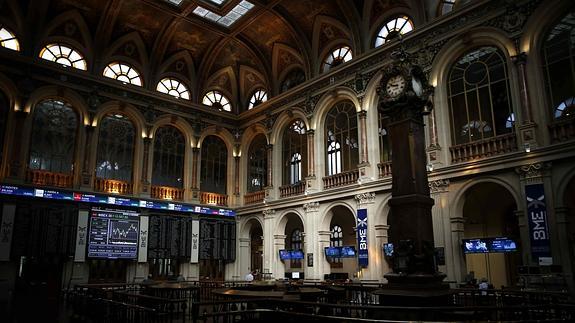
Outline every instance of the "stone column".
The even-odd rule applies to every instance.
[[[234,176],[234,194],[235,196],[239,196],[240,194],[240,156],[234,156],[234,171],[235,169]]]
[[[360,141],[361,146],[360,161],[360,165],[368,165],[369,163],[368,155],[367,138],[367,127],[366,123],[367,111],[363,110],[361,110],[358,114],[359,123]]]
[[[308,131],[307,129],[307,159],[308,169],[307,176],[310,177],[315,177],[315,155],[314,142],[315,132],[313,129],[309,129]]]
[[[150,145],[151,147],[152,138],[144,137],[143,140],[144,147],[143,148],[143,161],[141,177],[141,190],[140,194],[143,196],[148,197],[150,196],[150,181],[148,177],[149,171]]]
[[[273,145],[269,143],[266,147],[267,157],[267,178],[266,187],[273,187]]]
[[[377,280],[381,281],[384,279],[383,275],[391,271],[391,264],[387,261],[382,253],[382,249],[384,244],[388,242],[388,235],[389,225],[378,224],[374,226],[375,236],[375,248],[373,248],[376,252],[380,254],[379,256],[380,260],[377,267],[375,267],[375,271],[374,275]]]
[[[453,243],[459,246],[458,241],[451,241],[451,225],[449,222],[449,210],[446,206],[450,203],[448,198],[450,181],[447,179],[441,179],[429,182],[430,195],[434,200],[434,205],[432,208],[432,219],[435,248],[443,248],[443,252],[445,260],[445,265],[438,265],[438,271],[445,273],[452,281],[455,276],[454,262],[449,260],[458,255],[453,253],[454,251],[452,247]]]
[[[200,190],[198,177],[198,173],[200,154],[201,153],[200,148],[194,147],[192,149],[192,177],[191,175],[192,181],[191,186],[192,196],[192,200],[197,201],[199,201],[200,197]]]
[[[464,237],[464,226],[465,220],[462,214],[460,214],[450,217],[451,241],[456,242],[456,243],[452,245],[450,251],[452,255],[451,259],[453,274],[452,278],[456,281],[462,281],[465,276],[467,272],[465,258],[462,249],[458,244]]]
[[[285,274],[285,265],[279,258],[279,250],[285,249],[285,245],[286,235],[284,234],[274,234],[273,239],[274,248],[273,249],[273,254],[270,259],[274,259],[274,268],[273,274],[276,279],[284,278]]]
[[[91,164],[92,146],[95,128],[92,124],[87,124],[89,125],[85,125],[85,134],[86,132],[85,140],[83,162],[82,166],[81,179],[81,188],[89,190],[93,190],[93,181],[95,174],[95,169],[93,169]]]
[[[318,231],[318,235],[317,238],[318,240],[315,253],[318,255],[316,263],[318,264],[318,270],[319,280],[323,280],[325,274],[329,274],[331,272],[331,268],[329,263],[327,259],[324,254],[325,248],[330,246],[331,231]]]
[[[263,242],[264,244],[262,265],[263,272],[271,273],[274,278],[278,277],[276,271],[276,266],[279,261],[279,257],[275,251],[274,238],[275,233],[272,231],[275,227],[275,210],[271,209],[266,209],[262,211],[264,219],[263,230]],[[282,275],[280,278],[283,277],[283,272]]]
[[[511,58],[517,67],[520,88],[521,104],[520,106],[521,110],[521,119],[518,128],[520,134],[519,138],[519,143],[522,143],[525,150],[528,146],[530,150],[538,146],[536,130],[537,124],[534,122],[532,109],[529,97],[526,68],[527,54],[523,52]]]
[[[320,281],[324,278],[320,274],[319,267],[319,263],[323,257],[323,249],[321,254],[317,250],[318,238],[315,232],[317,231],[316,224],[319,218],[319,202],[311,202],[303,205],[304,215],[305,213],[304,224],[306,233],[305,247],[306,257],[305,268],[304,268],[306,280]],[[307,254],[312,254],[313,262],[313,266],[309,267],[309,263],[307,261]]]
[[[252,270],[251,265],[251,240],[248,236],[248,238],[238,238],[239,246],[239,254],[237,258],[239,261],[239,272],[240,280],[244,279],[243,275],[247,274],[248,272]]]

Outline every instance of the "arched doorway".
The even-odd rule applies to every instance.
[[[521,264],[521,243],[518,222],[516,215],[517,206],[513,195],[504,187],[495,183],[480,183],[473,186],[465,192],[463,209],[464,227],[464,241],[462,241],[467,273],[473,273],[476,280],[485,278],[496,288],[513,285],[517,280],[518,268]],[[502,252],[495,252],[489,247],[491,239],[504,238],[512,239],[516,245],[516,251]],[[487,248],[482,252],[470,252],[464,248],[465,242],[469,242],[468,238],[478,241]]]
[[[354,214],[351,210],[343,206],[336,206],[331,209],[332,216],[329,227],[330,233],[330,247],[352,247],[357,251],[357,242],[355,229],[356,223]],[[330,257],[326,255],[330,269],[328,279],[338,280],[352,278],[358,271],[357,256],[349,257],[349,255],[342,255],[342,257]]]
[[[286,223],[284,231],[285,239],[285,250],[288,252],[283,254],[290,259],[281,259],[284,256],[280,254],[280,260],[282,260],[285,268],[285,278],[302,279],[304,278],[304,261],[303,257],[305,248],[304,245],[304,226],[302,221],[298,215],[294,213],[290,213],[286,215]]]
[[[255,279],[260,279],[260,275],[263,271],[263,231],[261,226],[258,221],[253,220],[250,232],[250,272],[257,272],[254,276]]]

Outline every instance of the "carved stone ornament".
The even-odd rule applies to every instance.
[[[525,180],[529,181],[541,179],[544,175],[546,170],[551,169],[551,163],[536,163],[534,164],[524,165],[516,168],[515,170],[517,174],[519,174],[521,180]]]
[[[429,183],[430,193],[432,193],[447,192],[449,187],[450,181],[447,179],[439,179],[441,180],[430,181]]]
[[[273,209],[264,209],[262,212],[264,216],[264,219],[269,218],[273,218],[275,214],[275,210]]]
[[[319,210],[319,202],[311,202],[303,205],[303,208],[306,213],[318,212]]]
[[[369,193],[364,193],[355,195],[355,200],[357,201],[358,205],[371,204],[372,204],[375,202],[375,198],[376,194],[373,192],[367,192]]]

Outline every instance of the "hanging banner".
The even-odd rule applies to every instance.
[[[542,257],[550,257],[550,243],[547,220],[547,211],[543,184],[535,184],[533,185],[526,185],[525,189],[527,205],[527,216],[529,224],[529,229],[532,257],[535,259]]]
[[[149,217],[147,216],[140,216],[140,222],[139,231],[140,229],[138,248],[138,262],[147,262],[148,244]]]
[[[361,267],[368,267],[368,246],[367,233],[368,229],[367,222],[367,209],[358,209],[357,212],[357,228],[358,250],[358,265]]]
[[[14,226],[15,214],[16,205],[4,204],[2,210],[0,226],[0,261],[10,261],[10,253]]]
[[[192,220],[192,224],[191,243],[191,254],[190,263],[198,263],[199,259],[199,220]]]
[[[74,257],[74,262],[85,262],[86,254],[87,233],[89,214],[88,210],[79,210],[78,213],[77,232],[76,241],[76,245]]]

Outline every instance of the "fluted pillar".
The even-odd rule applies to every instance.
[[[90,164],[91,158],[92,143],[94,135],[95,129],[93,125],[89,124],[85,126],[85,134],[86,132],[84,151],[82,170],[81,177],[81,187],[85,189],[92,189],[93,187],[92,182],[93,184],[93,176],[95,176],[95,172],[92,168]]]
[[[367,127],[366,123],[367,111],[363,110],[358,113],[359,123],[360,140],[361,142],[360,146],[361,148],[360,161],[360,165],[364,165],[368,164],[369,159],[368,158],[367,135]]]
[[[144,147],[143,148],[143,158],[141,178],[141,191],[140,193],[145,196],[150,196],[150,182],[148,177],[149,171],[149,166],[150,148],[152,139],[148,137],[144,137],[143,140]]]

